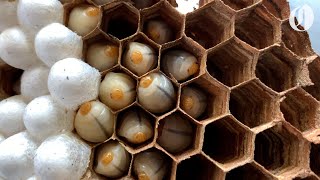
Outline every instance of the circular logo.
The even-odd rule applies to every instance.
[[[289,22],[291,27],[295,30],[298,31],[306,31],[312,27],[314,20],[314,13],[311,7],[307,5],[303,5],[305,6],[294,8],[290,14]],[[301,26],[303,27],[303,29],[300,27],[300,29],[299,26]]]

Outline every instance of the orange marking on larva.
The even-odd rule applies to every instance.
[[[135,134],[133,140],[134,138],[134,143],[137,143],[138,144],[143,142],[146,141],[147,138],[145,134],[141,132],[139,132]]]
[[[112,152],[107,152],[109,153],[104,154],[102,158],[102,163],[105,165],[107,165],[112,162],[113,158],[113,156]]]
[[[192,75],[198,72],[199,68],[199,65],[197,63],[193,63],[188,69],[188,74],[191,75]]]
[[[146,88],[150,86],[153,81],[153,80],[150,76],[147,76],[143,77],[140,81],[140,86],[144,88]]]
[[[87,16],[94,17],[94,16],[98,16],[100,13],[100,9],[96,7],[88,7],[85,12]]]
[[[87,102],[83,104],[82,104],[79,110],[81,114],[82,115],[86,115],[90,112],[91,108],[91,102]]]
[[[116,58],[119,56],[119,48],[116,46],[107,46],[105,49],[105,55],[109,57]]]
[[[124,95],[122,90],[120,89],[113,89],[111,93],[110,94],[111,99],[115,100],[119,100],[123,98]]]
[[[182,100],[182,108],[188,110],[190,110],[194,105],[194,99],[193,101],[192,97],[188,97],[190,96],[186,97],[183,99]]]
[[[141,52],[139,51],[134,51],[133,53],[132,51],[131,58],[131,59],[134,64],[138,64],[142,62],[143,58],[143,56]]]
[[[139,174],[138,177],[139,180],[150,180],[150,179],[147,174],[146,174],[143,172]]]
[[[151,37],[151,39],[156,40],[158,40],[160,38],[160,34],[156,27],[152,27],[154,26],[150,27],[149,32],[149,33]]]

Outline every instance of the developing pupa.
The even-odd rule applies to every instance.
[[[162,153],[155,151],[147,151],[145,152],[139,153],[134,159],[133,164],[133,168],[134,172],[138,177],[139,180],[162,180],[166,174],[168,170],[168,163],[166,159]]]
[[[99,22],[101,12],[99,8],[91,5],[81,5],[72,9],[69,16],[68,27],[69,28],[73,31],[75,31],[78,35],[85,36],[96,28]]]
[[[140,76],[144,74],[152,69],[156,66],[157,62],[157,57],[154,50],[149,46],[148,45],[136,42],[130,42],[127,47],[127,51],[125,52],[123,62],[124,66],[136,74]]]
[[[201,116],[204,112],[207,106],[207,98],[206,94],[197,88],[191,87],[186,87],[182,89],[181,98],[181,108],[187,113],[194,118],[197,118]]]
[[[197,61],[197,58],[188,52],[183,50],[172,50],[166,53],[165,53],[162,59],[162,63],[163,69],[166,74],[171,75],[178,81],[183,81],[194,75],[199,72],[199,65]]]
[[[110,141],[104,144],[103,144],[99,147],[95,156],[96,165],[94,168],[95,172],[110,178],[118,178],[126,174],[127,174],[129,168],[130,162],[130,155],[126,150],[119,142],[114,141]]]
[[[124,114],[118,133],[120,137],[121,136],[131,143],[136,144],[140,144],[147,141],[148,140],[153,137],[154,131],[147,114],[142,112],[138,110],[134,111],[133,110]]]
[[[86,62],[100,71],[103,71],[108,69],[112,67],[117,63],[119,55],[119,47],[114,45],[108,44],[98,43],[97,43],[90,45],[88,48]]]
[[[138,99],[140,104],[144,107],[151,112],[156,113],[162,113],[167,111],[173,107],[176,101],[176,94],[173,86],[169,79],[160,73],[152,73],[142,78],[139,83],[138,94]]]
[[[75,128],[78,134],[84,139],[91,142],[102,142],[110,137],[113,133],[113,132],[115,117],[112,113],[109,108],[102,103],[98,101],[90,101],[92,102],[87,102],[80,106],[80,108],[75,118]]]
[[[148,37],[154,41],[159,44],[163,44],[168,42],[172,40],[173,38],[173,33],[169,25],[165,22],[161,20],[149,20],[146,25],[145,32]]]
[[[174,114],[162,120],[164,122],[160,122],[159,130],[159,136],[157,141],[159,144],[161,146],[166,150],[171,153],[177,153],[181,152],[191,145],[192,144],[193,136],[193,129],[191,123],[186,119],[182,119],[181,115]]]
[[[100,86],[99,97],[101,101],[102,102],[112,109],[117,110],[118,110],[125,107],[134,102],[136,95],[135,88],[136,84],[134,80],[128,75],[124,73],[118,73],[110,72],[106,74],[106,75]]]

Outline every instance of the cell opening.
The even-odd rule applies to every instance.
[[[226,180],[249,180],[247,179],[254,180],[266,180],[273,179],[272,175],[270,175],[270,174],[259,167],[254,163],[250,163],[232,170],[226,174]]]
[[[320,176],[320,144],[313,144],[312,142],[311,146],[310,161],[310,165],[311,169],[316,175]]]
[[[320,76],[319,78],[320,70],[320,58],[318,58],[313,61],[313,62],[308,65],[308,69],[310,74],[310,77],[314,85],[308,86],[303,88],[320,102]]]
[[[272,14],[276,17],[282,20],[289,18],[290,14],[290,11],[289,2],[285,0],[263,0],[263,4],[271,14]]]
[[[236,0],[238,1],[230,0],[222,0],[224,3],[230,7],[235,10],[240,10],[246,8],[255,4],[260,1],[258,0]]]

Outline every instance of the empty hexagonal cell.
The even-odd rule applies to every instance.
[[[263,4],[271,14],[272,14],[276,17],[282,20],[289,18],[290,14],[290,10],[289,3],[287,0],[263,0]]]
[[[258,78],[266,85],[276,91],[279,92],[287,90],[297,85],[298,81],[299,74],[301,70],[302,66],[302,61],[298,59],[285,49],[284,47],[275,46],[274,47],[265,51],[261,53],[257,64],[255,73]]]
[[[282,40],[287,48],[291,50],[291,51],[299,56],[303,57],[307,57],[313,55],[315,55],[314,51],[312,49],[308,33],[305,31],[297,31],[292,28],[289,23],[289,21],[285,21],[282,25]]]
[[[238,1],[230,0],[222,0],[224,3],[230,7],[235,10],[240,10],[251,6],[258,3],[259,2],[261,1],[259,0],[236,0]]]
[[[224,41],[225,41],[233,36],[234,28],[234,12],[228,8],[220,1],[213,1],[212,3],[208,4],[204,7],[193,12],[187,15],[185,28],[185,32],[187,36],[193,39],[205,48],[207,49],[216,45]]]
[[[233,38],[223,44],[218,46],[219,47],[214,48],[208,52],[207,61],[207,69],[210,74],[221,82],[230,87],[251,79],[254,77],[254,65],[256,62],[258,56],[258,52],[253,48],[244,43],[237,38]]]
[[[1,64],[0,67],[0,99],[3,99],[7,97],[12,96],[16,94],[20,94],[20,79],[23,72],[23,71],[12,67],[6,64]]]
[[[238,15],[236,19],[235,32],[236,36],[242,40],[258,49],[263,49],[280,41],[281,34],[280,33],[280,21],[278,20],[267,11],[265,7],[259,6],[251,10],[250,8],[248,12],[246,11],[242,12]]]
[[[188,159],[184,160],[178,164],[176,178],[178,180],[192,179],[205,180],[211,179],[220,180],[224,179],[225,175],[224,172],[211,161],[208,158],[201,154],[197,154]]]
[[[252,156],[253,150],[253,143],[252,145],[253,137],[253,133],[248,129],[241,125],[231,116],[227,116],[222,118],[207,125],[205,129],[204,141],[203,148],[203,152],[208,155],[213,159],[226,166],[234,164],[235,162],[239,162],[244,160]]]
[[[205,65],[205,54],[206,54],[205,50],[191,39],[183,36],[183,38],[171,44],[166,44],[168,45],[161,48],[161,62],[160,66],[162,71],[169,77],[180,83],[191,79],[198,76],[202,72],[204,71]]]
[[[229,105],[231,113],[241,122],[247,126],[253,128],[266,123],[271,122],[275,118],[274,116],[276,111],[275,110],[277,106],[276,101],[276,95],[269,91],[257,80],[254,80],[236,87],[232,89],[230,99]]]
[[[281,111],[283,114],[286,121],[287,121],[298,129],[303,132],[312,129],[316,127],[317,115],[317,113],[319,106],[318,102],[310,95],[302,89],[298,87],[298,89],[288,92],[285,94],[285,98],[281,103]]]
[[[119,39],[122,39],[130,36],[136,33],[138,28],[139,17],[139,13],[138,10],[124,2],[119,2],[121,3],[114,3],[110,6],[106,6],[103,8],[104,10],[103,16],[101,24],[101,29],[106,33],[110,35]]]
[[[212,78],[209,74],[206,73],[198,78],[190,82],[186,83],[182,85],[182,93],[180,99],[180,108],[195,119],[200,121],[212,118],[216,118],[225,114],[228,112],[228,106],[227,102],[229,97],[229,90],[224,86],[216,80]]]
[[[312,142],[311,146],[310,161],[310,166],[312,171],[319,176],[320,176],[320,144],[313,144]]]
[[[285,177],[287,175],[306,166],[307,161],[309,153],[308,152],[309,146],[308,142],[304,139],[299,132],[294,129],[284,122],[280,122],[273,127],[259,133],[256,137],[255,142],[255,153],[254,159],[260,164],[273,174]]]
[[[161,2],[152,7],[147,10],[143,10],[141,13],[141,20],[142,30],[150,39],[159,44],[163,44],[177,39],[181,37],[183,33],[184,19],[183,15],[182,15],[176,11],[168,1],[161,1]]]
[[[305,87],[303,87],[304,89],[319,101],[320,101],[320,76],[319,78],[320,70],[320,58],[318,57],[309,64],[308,67],[310,75],[310,77],[314,85],[309,86]]]
[[[226,176],[226,180],[249,180],[247,179],[254,180],[266,180],[275,179],[270,173],[262,168],[254,162],[252,162],[239,167],[228,172]]]

